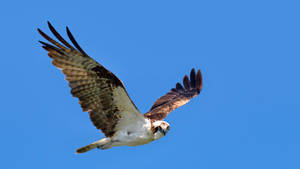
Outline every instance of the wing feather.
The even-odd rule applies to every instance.
[[[195,70],[196,69],[192,69],[190,75],[190,80],[187,75],[183,77],[183,81],[184,87],[179,83],[176,84],[176,88],[172,88],[170,92],[169,92],[165,95],[161,97],[154,103],[149,112],[145,113],[144,116],[150,119],[155,121],[158,120],[162,120],[171,112],[177,108],[189,102],[192,98],[196,96],[201,92],[202,88],[202,76],[200,71],[199,69],[196,75]]]
[[[144,120],[144,116],[138,110],[128,95],[122,82],[112,73],[87,55],[78,44],[68,28],[67,29],[67,33],[72,43],[78,50],[73,47],[56,31],[49,21],[48,24],[49,28],[54,35],[62,44],[59,43],[51,38],[39,29],[38,32],[47,40],[52,44],[40,41],[44,49],[48,51],[48,55],[53,59],[52,63],[64,73],[71,89],[71,94],[75,97],[79,98],[79,102],[83,110],[89,112],[90,118],[94,125],[99,129],[108,137],[113,135],[120,123],[123,125],[128,123],[128,119],[139,120]]]
[[[47,24],[48,22],[48,26],[50,30],[56,38],[66,46],[72,50],[74,50],[74,49],[66,40],[61,37],[61,36],[55,29],[48,20]]]
[[[66,27],[66,29],[68,36],[69,37],[71,41],[74,45],[80,52],[86,56],[87,56],[87,55],[83,49],[82,51],[82,49],[77,42],[70,31],[68,27]]]

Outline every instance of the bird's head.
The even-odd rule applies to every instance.
[[[155,140],[159,139],[167,134],[170,129],[170,126],[167,122],[163,121],[155,121],[154,123],[153,121],[152,128],[153,133],[154,137],[154,141]]]

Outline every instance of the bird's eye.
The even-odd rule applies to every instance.
[[[167,129],[168,131],[170,128],[170,126],[168,126]]]
[[[155,133],[158,131],[158,127],[157,126],[154,130],[154,134]]]

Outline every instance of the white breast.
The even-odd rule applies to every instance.
[[[144,121],[138,121],[135,123],[129,124],[125,126],[122,127],[125,127],[118,131],[112,139],[113,142],[112,146],[117,146],[124,145],[131,146],[135,146],[149,143],[149,142],[153,141],[153,137],[154,139],[151,129],[151,123],[149,119],[145,119]]]

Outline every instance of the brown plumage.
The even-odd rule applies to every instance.
[[[67,34],[69,38],[75,47],[71,45],[56,31],[52,25],[48,22],[49,29],[60,42],[55,41],[39,29],[38,31],[50,44],[40,41],[44,49],[48,51],[48,55],[53,59],[52,63],[64,73],[71,89],[71,94],[75,97],[79,98],[79,102],[83,111],[89,112],[90,118],[94,125],[104,133],[106,137],[97,142],[91,144],[82,148],[77,151],[79,153],[85,152],[99,146],[103,149],[111,148],[115,137],[124,141],[123,145],[140,145],[161,137],[161,134],[153,135],[162,132],[164,136],[169,129],[168,123],[161,121],[173,110],[185,104],[191,99],[199,94],[202,89],[202,76],[200,70],[196,73],[194,68],[191,70],[190,79],[186,75],[183,79],[183,86],[179,83],[165,95],[161,97],[154,103],[149,112],[142,115],[130,98],[122,82],[111,72],[98,63],[86,54],[78,44],[68,28],[66,28]],[[128,135],[133,132],[137,132],[132,136],[132,142],[128,141]],[[119,142],[120,140],[115,141]]]
[[[93,123],[97,128],[102,130],[106,137],[113,136],[117,124],[122,115],[121,111],[138,111],[134,104],[132,102],[127,93],[125,88],[120,80],[115,75],[91,58],[83,51],[74,38],[68,28],[66,28],[69,38],[77,49],[77,50],[61,37],[51,24],[48,21],[48,25],[51,31],[54,35],[62,44],[59,43],[51,38],[39,29],[38,32],[46,39],[54,45],[39,41],[43,44],[43,48],[48,51],[48,55],[53,59],[52,63],[64,73],[71,89],[72,96],[79,98],[79,102],[83,110],[89,112],[90,118]],[[114,98],[118,97],[113,92],[116,88],[120,88],[121,92],[123,92],[123,96],[127,98],[133,104],[124,106],[119,101]]]
[[[187,75],[184,76],[183,81],[184,87],[179,83],[176,84],[176,88],[172,88],[170,92],[169,92],[165,95],[161,97],[154,103],[149,112],[147,112],[144,116],[151,119],[152,120],[156,121],[157,120],[162,120],[172,111],[181,106],[185,104],[191,99],[199,94],[202,89],[202,76],[200,71],[199,69],[196,75],[195,70],[196,69],[192,69],[190,75],[190,80]]]

